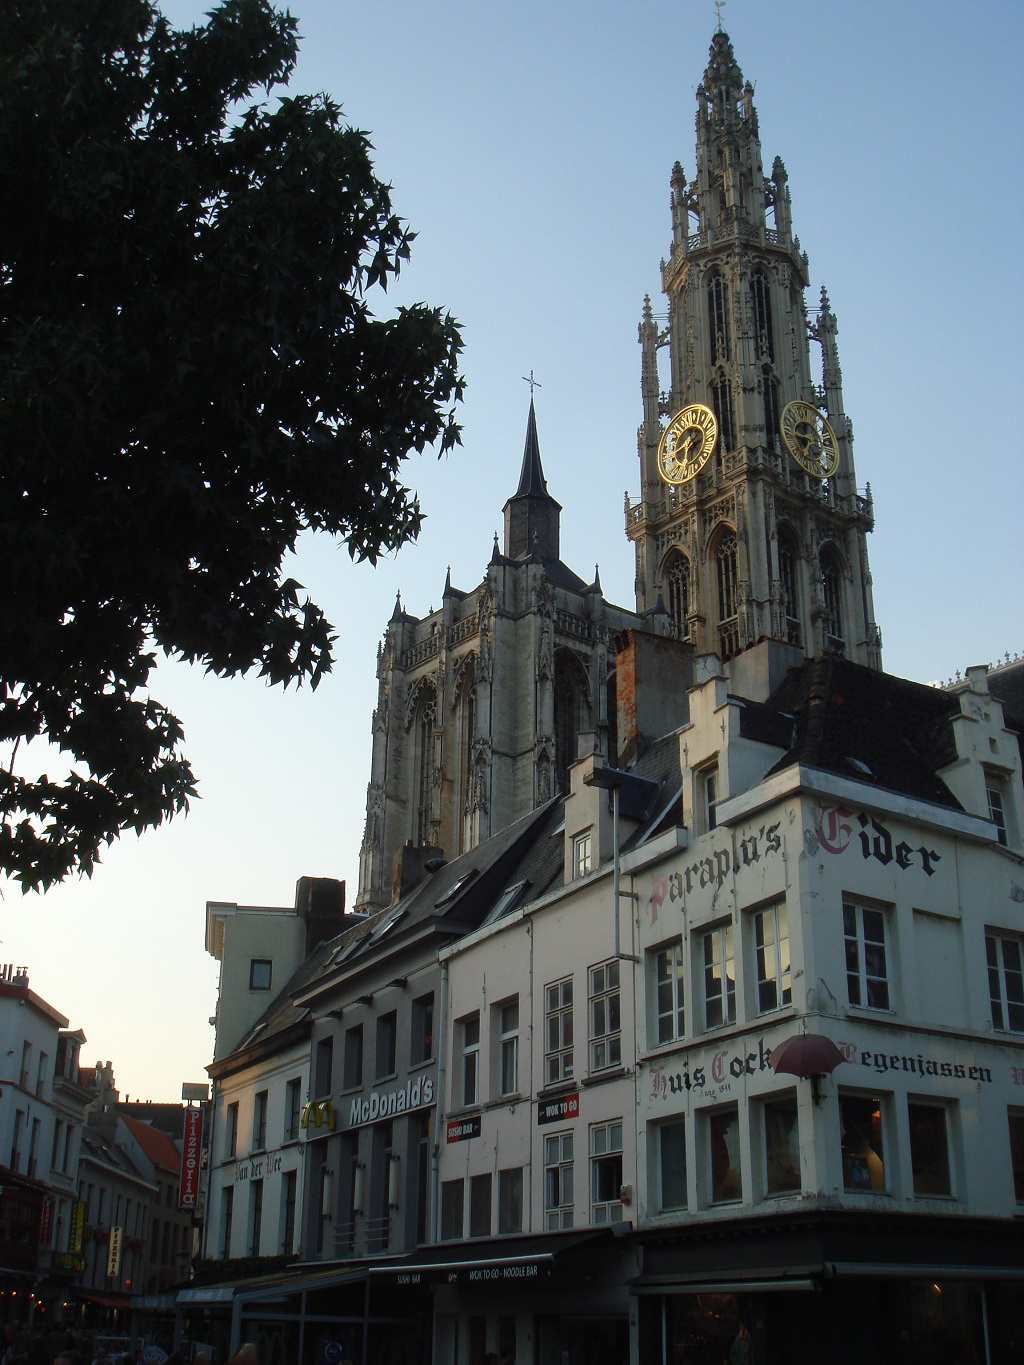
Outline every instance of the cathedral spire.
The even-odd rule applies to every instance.
[[[807,318],[808,262],[794,234],[788,175],[780,156],[765,171],[751,84],[745,80],[725,31],[713,34],[707,66],[696,94],[696,174],[689,183],[679,161],[671,172],[671,254],[660,270],[668,324],[646,298],[639,330],[643,418],[639,431],[641,499],[627,508],[627,533],[636,546],[637,607],[644,614],[664,603],[676,636],[726,660],[764,635],[813,652],[837,649],[858,662],[880,667],[879,636],[873,617],[865,538],[873,523],[870,500],[857,493],[850,423],[844,411],[835,317],[826,293],[814,320]],[[688,452],[701,431],[712,433],[697,457],[679,463],[674,444],[681,436]],[[811,365],[810,341],[821,346],[823,384],[816,384]]]
[[[559,557],[559,522],[561,506],[548,492],[541,460],[534,402],[532,392],[521,473],[517,492],[505,503],[505,556],[515,559],[522,559],[532,555],[544,562],[557,561]]]

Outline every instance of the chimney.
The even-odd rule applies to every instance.
[[[688,690],[694,682],[694,647],[688,643],[630,628],[615,638],[616,661],[617,767],[626,768],[655,740],[680,728],[689,720]]]
[[[324,877],[300,877],[296,885],[295,910],[306,923],[306,955],[310,954],[318,945],[338,935],[346,926],[346,883],[342,880]]]
[[[428,846],[416,846],[409,840],[404,846],[397,850],[394,856],[392,882],[392,895],[391,904],[395,904],[411,891],[424,879],[428,871],[427,864],[436,861],[441,865],[445,857],[439,848]]]

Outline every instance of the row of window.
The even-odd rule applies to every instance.
[[[20,1089],[43,1097],[46,1081],[51,1078],[49,1063],[49,1054],[40,1050],[35,1068],[32,1063],[33,1045],[31,1041],[23,1039],[21,1066],[19,1076]]]
[[[282,1173],[281,1197],[276,1246],[264,1245],[265,1235],[263,1214],[264,1202],[264,1181],[258,1178],[247,1182],[248,1205],[244,1248],[232,1248],[235,1214],[235,1186],[224,1186],[221,1193],[221,1230],[219,1254],[221,1259],[228,1259],[239,1254],[254,1258],[260,1255],[289,1254],[295,1250],[297,1196],[297,1171],[291,1170]]]
[[[494,1025],[492,1030],[493,1056],[491,1093],[497,1098],[519,1094],[519,1001],[517,995],[494,1006],[492,1010]],[[482,1098],[481,1041],[481,1025],[479,1011],[457,1020],[456,1031],[460,1053],[459,1074],[455,1084],[454,1099],[456,1106],[466,1107],[478,1104]]]
[[[522,1232],[523,1227],[524,1167],[498,1171],[496,1207],[491,1172],[441,1183],[441,1238],[449,1240]],[[590,1224],[599,1225],[622,1220],[622,1120],[616,1119],[589,1127]],[[575,1133],[569,1130],[545,1136],[543,1146],[544,1229],[555,1230],[573,1228],[575,1213],[574,1162]],[[467,1185],[468,1189],[468,1226],[466,1220]]]
[[[588,968],[589,1068],[592,1073],[622,1066],[620,963],[614,959]],[[567,977],[544,987],[545,1014],[544,1027],[543,1086],[550,1086],[572,1081],[575,1077],[574,1028],[574,978]],[[488,1094],[494,1099],[519,1093],[519,1043],[520,1013],[518,996],[492,1006],[491,1053],[491,1083]],[[454,1099],[456,1106],[467,1107],[480,1103],[485,1094],[482,1086],[480,1013],[475,1012],[456,1021],[457,1046],[460,1054]]]
[[[721,534],[714,551],[714,580],[716,589],[720,642],[731,640],[736,630],[738,603],[737,537],[733,531],[726,529]],[[664,598],[677,638],[684,640],[690,639],[690,615],[695,607],[693,578],[690,559],[675,547],[667,555],[661,570]],[[801,635],[797,563],[799,558],[794,541],[788,532],[779,530],[779,577],[788,638],[791,643],[802,644]],[[818,576],[826,617],[827,634],[839,643],[843,638],[842,585],[843,569],[838,556],[831,546],[823,546],[818,559]]]
[[[690,1022],[690,1033],[736,1022],[735,927],[730,921],[703,931],[694,936],[692,947],[695,981],[699,990],[699,1018]],[[764,1013],[789,1005],[793,996],[787,911],[784,902],[767,907],[749,916],[753,1001],[754,1013]],[[647,958],[648,998],[651,1003],[651,1040],[656,1046],[687,1037],[687,965],[682,938],[648,951]]]
[[[409,1065],[416,1066],[430,1061],[434,1054],[434,996],[432,992],[411,1001],[408,1023]],[[396,1074],[399,1032],[399,1016],[396,1009],[377,1015],[373,1023],[373,1038],[372,1075],[375,1082],[389,1079]],[[360,1023],[348,1027],[344,1032],[342,1042],[342,1070],[339,1087],[343,1092],[361,1087],[370,1068],[366,1064],[367,1037],[364,1025]],[[335,1064],[333,1038],[318,1040],[314,1061],[313,1093],[318,1099],[330,1096],[335,1090]]]
[[[745,1182],[741,1161],[740,1107],[734,1103],[694,1114],[688,1140],[687,1119],[682,1116],[650,1126],[649,1205],[654,1214],[696,1209],[741,1201]],[[894,1180],[889,1153],[894,1146],[895,1101],[892,1097],[839,1091],[840,1153],[843,1189],[851,1193],[893,1194]],[[798,1110],[795,1093],[752,1103],[750,1149],[758,1164],[745,1177],[754,1199],[799,1193],[802,1188]],[[955,1100],[909,1099],[906,1105],[912,1194],[916,1198],[956,1197],[954,1143],[958,1138],[958,1110]],[[1009,1110],[1008,1115],[1008,1151],[1016,1201],[1024,1204],[1024,1110]],[[687,1141],[695,1141],[699,1155],[693,1191],[688,1184]]]
[[[696,1018],[687,1021],[687,964],[682,937],[651,950],[647,954],[647,995],[651,1003],[650,1036],[653,1047],[684,1039],[689,1034],[734,1023],[737,1017],[736,980],[736,926],[730,921],[699,932],[691,940],[693,983],[698,995]],[[847,900],[843,905],[842,920],[847,999],[852,1006],[889,1012],[893,1007],[889,909]],[[792,1003],[792,976],[787,911],[783,902],[744,916],[740,924],[747,939],[750,1010],[761,1015]],[[1024,941],[1017,937],[991,931],[985,936],[991,1024],[998,1031],[1024,1032]]]
[[[442,1240],[461,1240],[466,1237],[490,1237],[495,1230],[501,1235],[522,1233],[523,1224],[524,1168],[518,1167],[498,1171],[496,1185],[490,1173],[441,1182],[440,1235]]]

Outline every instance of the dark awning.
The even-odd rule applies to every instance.
[[[80,1300],[101,1307],[112,1309],[128,1309],[131,1305],[131,1296],[127,1294],[113,1291],[100,1291],[83,1288],[75,1288],[75,1296]]]
[[[450,1242],[423,1248],[411,1257],[367,1267],[373,1284],[385,1283],[399,1288],[437,1282],[494,1287],[536,1284],[550,1278],[557,1267],[577,1253],[592,1252],[600,1246],[610,1247],[618,1241],[608,1229],[517,1237]]]
[[[306,1265],[299,1269],[227,1284],[213,1284],[182,1289],[177,1295],[177,1305],[185,1308],[232,1304],[235,1300],[254,1301],[263,1298],[276,1298],[305,1291],[355,1283],[366,1279],[366,1268],[313,1267]]]

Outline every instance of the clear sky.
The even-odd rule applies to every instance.
[[[704,70],[716,15],[710,0],[509,0],[294,0],[304,41],[293,89],[330,92],[353,123],[372,132],[378,175],[392,183],[395,207],[419,234],[398,297],[448,306],[465,326],[464,447],[441,463],[427,455],[406,466],[428,518],[420,541],[372,570],[326,540],[303,545],[295,572],[338,627],[336,671],[316,692],[271,690],[254,678],[224,683],[176,664],[161,666],[153,691],[183,719],[202,797],[186,818],[112,848],[92,878],[34,896],[0,885],[0,961],[27,964],[33,987],[87,1033],[84,1060],[111,1059],[122,1093],[157,1100],[178,1098],[181,1080],[201,1080],[212,1051],[217,965],[203,950],[206,900],[290,906],[299,875],[344,877],[354,898],[368,774],[377,646],[400,589],[405,609],[420,616],[439,604],[448,565],[456,588],[479,582],[521,463],[530,391],[521,377],[535,371],[540,444],[550,492],[562,503],[562,558],[587,580],[598,562],[606,597],[632,606],[632,556],[623,531],[623,493],[639,494],[636,431],[641,415],[637,327],[646,291],[660,312],[659,261],[670,250],[669,177],[675,159],[694,175],[694,92]],[[766,167],[778,153],[789,171],[795,230],[811,260],[811,308],[825,282],[837,317],[846,409],[854,424],[858,483],[872,485],[877,528],[868,545],[886,669],[925,682],[1024,648],[1021,569],[1022,165],[1019,70],[1024,50],[1024,6],[1013,0],[977,6],[942,0],[730,0],[722,14],[744,76],[754,84]],[[190,27],[211,6],[198,0],[165,0],[171,21]]]

